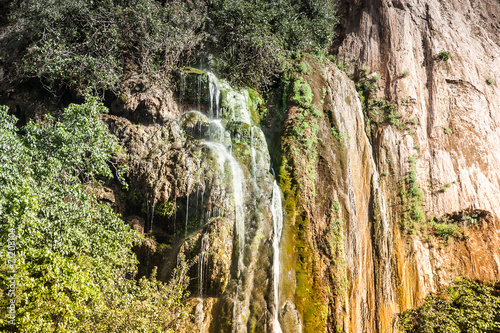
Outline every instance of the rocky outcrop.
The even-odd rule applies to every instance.
[[[394,276],[395,300],[384,321],[389,320],[389,313],[415,306],[429,293],[449,284],[453,278],[461,276],[486,281],[500,279],[498,260],[500,253],[499,238],[500,196],[499,171],[500,165],[500,138],[499,125],[500,95],[498,83],[500,76],[500,3],[494,0],[480,1],[453,0],[449,1],[344,1],[339,7],[342,19],[339,31],[339,40],[334,51],[356,73],[363,65],[381,74],[379,96],[397,105],[400,126],[377,124],[372,126],[371,139],[378,169],[389,176],[383,192],[391,208],[390,216],[394,238],[394,247],[391,259]],[[485,215],[475,227],[466,228],[467,237],[447,245],[418,230],[413,236],[402,233],[400,186],[410,172],[412,155],[415,159],[414,170],[424,197],[422,204],[426,219],[461,214],[465,217],[469,211],[482,211]],[[450,57],[447,61],[443,51],[449,52]],[[408,123],[418,124],[409,128]]]

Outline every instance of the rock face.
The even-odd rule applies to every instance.
[[[330,62],[307,57],[296,60],[298,69],[285,79],[281,90],[271,91],[267,110],[258,94],[250,89],[238,90],[198,69],[182,70],[173,90],[131,77],[124,85],[124,93],[110,102],[111,115],[103,115],[103,120],[124,146],[123,158],[131,168],[128,174],[131,189],[125,193],[111,186],[100,191],[99,198],[111,204],[135,230],[152,235],[137,252],[145,274],[157,265],[159,279],[167,280],[179,259],[197,260],[190,270],[193,319],[181,332],[396,332],[398,312],[419,305],[426,295],[450,284],[455,277],[466,277],[483,281],[500,280],[500,2],[496,0],[341,0],[338,5],[341,22],[333,52],[349,76]],[[8,92],[1,97],[30,119],[51,109],[48,96],[35,96],[28,91]],[[380,74],[378,93],[361,100],[352,78],[372,80]],[[278,191],[276,181],[283,192],[283,233],[276,252]],[[368,105],[391,106],[391,114],[376,114]],[[438,220],[457,229],[438,230],[428,219]]]
[[[500,192],[499,176],[500,160],[500,95],[498,83],[500,76],[500,3],[494,0],[478,1],[453,0],[449,1],[343,1],[339,7],[342,19],[339,31],[340,38],[334,50],[353,72],[364,66],[381,74],[379,96],[397,105],[401,124],[416,123],[411,130],[406,126],[397,127],[384,124],[374,124],[371,129],[371,140],[378,170],[388,174],[387,186],[383,186],[383,193],[391,208],[389,213],[394,237],[394,245],[390,256],[392,283],[395,292],[393,302],[383,302],[387,310],[377,311],[378,322],[388,323],[395,312],[417,305],[429,293],[449,284],[454,277],[462,276],[485,281],[499,279],[499,242]],[[415,157],[414,168],[424,199],[422,203],[426,218],[438,218],[455,215],[464,218],[471,212],[482,212],[478,227],[468,228],[469,238],[446,245],[441,242],[425,240],[425,232],[408,236],[401,232],[401,201],[398,197],[398,182],[404,181],[410,172],[410,157]],[[439,54],[444,51],[450,52],[450,59],[446,61]],[[366,331],[387,331],[383,326]],[[364,303],[358,298],[352,295],[354,303]],[[351,326],[348,331],[357,332],[356,327]]]

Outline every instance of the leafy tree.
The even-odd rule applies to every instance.
[[[19,66],[20,77],[39,77],[48,89],[57,90],[63,83],[80,92],[90,88],[97,90],[119,90],[119,82],[123,79],[126,72],[131,70],[146,75],[157,75],[168,72],[173,68],[192,59],[193,51],[205,34],[200,31],[205,15],[205,8],[202,1],[194,0],[176,2],[168,1],[163,5],[155,0],[96,0],[92,1],[78,0],[52,0],[44,1],[28,0],[21,3],[16,16],[21,19],[21,34],[26,41],[27,45],[23,61]]]
[[[209,31],[212,38],[209,44],[219,62],[214,64],[233,81],[255,84],[269,84],[284,68],[287,58],[291,52],[301,51],[312,52],[323,52],[330,43],[337,20],[334,6],[332,1],[322,0],[274,0],[270,1],[260,0],[251,1],[237,0],[209,0],[208,5]]]
[[[135,275],[137,260],[131,249],[142,239],[132,230],[106,205],[98,202],[95,193],[99,185],[98,176],[109,177],[113,175],[109,162],[112,156],[119,148],[115,138],[108,133],[105,126],[99,119],[100,113],[108,111],[94,98],[89,97],[84,105],[69,105],[58,122],[52,116],[37,124],[31,122],[23,128],[22,135],[15,126],[16,118],[7,114],[7,108],[0,106],[0,236],[2,247],[0,251],[0,328],[13,329],[7,322],[6,311],[11,298],[16,304],[16,330],[23,332],[119,332],[143,330],[147,327],[151,331],[164,331],[175,326],[176,321],[187,315],[181,303],[188,282],[186,275],[189,265],[183,261],[170,285],[158,282],[154,276],[149,280],[144,278],[137,282],[131,279]],[[11,276],[16,278],[15,298],[5,296],[10,294]],[[11,254],[15,253],[16,273],[12,273]]]
[[[212,58],[211,65],[234,82],[249,84],[270,84],[284,68],[288,55],[294,51],[323,52],[330,43],[337,20],[333,0],[256,0],[252,1],[236,0],[185,0],[181,1],[127,0],[51,0],[45,1],[27,0],[22,2],[16,13],[20,19],[21,32],[26,44],[23,60],[18,66],[20,78],[33,77],[39,78],[48,89],[57,90],[66,85],[81,92],[90,87],[95,90],[120,90],[119,84],[131,71],[162,80],[168,79],[171,70],[190,63],[196,58]]]

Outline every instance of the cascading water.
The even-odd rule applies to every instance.
[[[234,200],[235,216],[235,222],[236,232],[238,236],[239,248],[239,260],[238,268],[243,264],[243,253],[245,241],[245,237],[244,233],[245,227],[244,202],[243,195],[244,191],[243,186],[243,180],[244,178],[243,173],[238,163],[222,144],[213,142],[205,142],[205,145],[211,149],[218,157],[218,162],[221,169],[226,173],[226,162],[229,166],[229,171],[232,177],[232,184]]]
[[[280,188],[275,180],[273,186],[272,205],[273,227],[273,279],[274,277],[273,286],[274,298],[275,304],[273,325],[274,333],[281,333],[282,331],[278,318],[279,306],[279,286],[280,264],[280,243],[283,225],[283,214]]]
[[[198,140],[200,145],[207,147],[215,163],[212,168],[215,172],[215,177],[223,182],[226,193],[232,197],[233,204],[235,241],[233,246],[234,256],[237,260],[236,269],[232,278],[232,318],[231,323],[232,331],[236,333],[245,332],[265,313],[272,321],[263,320],[262,326],[264,331],[282,333],[278,319],[279,279],[280,259],[279,248],[283,219],[281,193],[277,184],[270,172],[270,158],[265,137],[251,111],[252,101],[247,90],[235,90],[224,80],[219,80],[211,73],[207,73],[209,98],[206,116],[198,111],[191,111],[181,115],[178,122],[190,136]],[[204,267],[207,261],[208,239],[202,235],[199,257],[199,283],[200,303],[197,307],[198,311],[203,311],[203,297],[205,280]],[[252,295],[258,287],[265,293],[267,283],[272,283],[271,287],[274,297],[274,304],[268,304],[264,298],[257,300]],[[271,269],[263,268],[259,260],[267,261]],[[269,246],[271,251],[259,251],[259,247]],[[272,249],[269,243],[265,240],[272,238]],[[262,275],[261,271],[265,271],[268,276]]]

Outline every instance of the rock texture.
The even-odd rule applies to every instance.
[[[379,96],[397,104],[403,123],[415,118],[418,126],[412,131],[398,129],[394,126],[378,125],[372,131],[371,139],[379,171],[387,173],[392,184],[384,187],[384,195],[392,208],[390,213],[394,238],[392,258],[393,286],[397,291],[395,300],[384,321],[391,319],[390,313],[415,306],[429,293],[449,284],[454,277],[462,276],[485,281],[500,279],[498,260],[500,253],[499,239],[500,195],[499,173],[500,165],[500,92],[498,83],[500,76],[500,3],[494,0],[476,1],[459,0],[441,1],[392,0],[344,1],[338,6],[343,18],[339,30],[340,37],[334,51],[339,58],[351,65],[350,70],[355,72],[364,65],[381,74]],[[424,208],[427,219],[476,210],[486,212],[479,227],[468,230],[470,238],[446,246],[440,243],[433,247],[419,235],[408,238],[399,231],[400,216],[397,183],[408,176],[410,155],[416,157],[415,167],[419,185],[424,194]],[[451,58],[447,61],[441,60],[438,54],[443,51],[449,51]]]

